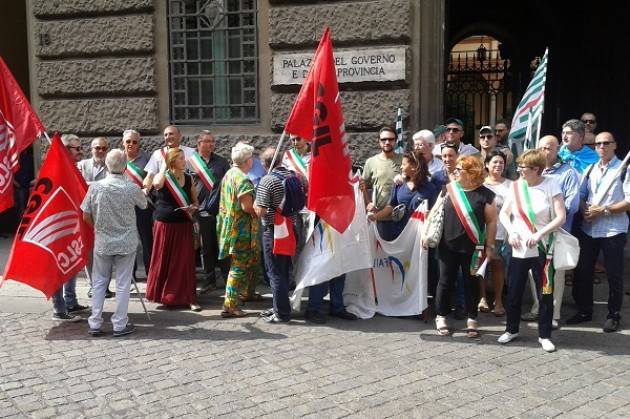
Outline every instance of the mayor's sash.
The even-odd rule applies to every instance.
[[[521,179],[513,183],[514,200],[518,211],[521,217],[532,234],[537,232],[535,225],[536,219],[529,192],[529,187],[526,181]],[[552,264],[553,254],[553,243],[554,235],[550,232],[547,246],[542,239],[538,245],[539,249],[546,255],[542,276],[542,294],[553,294],[554,280],[555,271]],[[553,205],[553,201],[549,204]]]
[[[198,153],[194,153],[189,160],[190,163],[193,169],[208,190],[208,191],[212,191],[216,183],[216,179],[212,172],[203,159]]]
[[[183,209],[191,205],[191,201],[187,194],[179,183],[175,177],[168,169],[165,173],[165,184],[174,198],[177,203],[179,207]],[[192,215],[184,210],[184,214],[190,219],[192,220]]]
[[[308,169],[306,164],[301,156],[294,147],[286,151],[285,155],[293,167],[294,171],[299,172],[303,177],[308,178]],[[290,169],[292,168],[287,168]]]
[[[486,257],[485,248],[485,229],[482,230],[466,195],[458,181],[451,182],[446,185],[449,196],[453,204],[455,211],[469,238],[475,246],[475,248],[470,265],[470,274],[474,276],[476,275],[483,262]]]
[[[128,177],[142,189],[143,187],[144,171],[136,166],[133,162],[128,161],[125,173]]]

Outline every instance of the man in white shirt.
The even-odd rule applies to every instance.
[[[184,145],[180,145],[182,136],[181,133],[177,127],[173,125],[169,125],[164,130],[163,134],[166,146],[154,151],[144,169],[147,174],[143,182],[144,187],[148,192],[152,187],[153,177],[165,168],[165,158],[166,154],[170,148],[179,148],[183,150],[187,163],[195,152],[195,149]],[[192,170],[189,166],[188,162],[187,165],[188,169]]]
[[[457,118],[451,117],[445,121],[446,129],[446,142],[458,145],[458,153],[460,156],[477,155],[479,154],[479,150],[472,145],[461,142],[464,135],[463,122]],[[441,149],[440,145],[436,145],[433,150],[434,157],[435,156],[441,157]]]

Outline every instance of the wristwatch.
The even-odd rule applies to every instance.
[[[610,216],[611,214],[611,212],[608,206],[605,206],[604,209],[604,215],[606,216]]]

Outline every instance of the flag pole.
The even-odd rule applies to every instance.
[[[286,131],[283,131],[279,140],[278,146],[277,147],[275,151],[273,159],[267,173],[270,173],[275,164],[276,161],[278,157],[278,155],[281,149],[286,135]]]

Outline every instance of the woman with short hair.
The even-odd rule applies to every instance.
[[[254,297],[255,293],[256,279],[258,272],[260,248],[258,231],[259,225],[254,208],[254,185],[247,175],[253,165],[253,147],[243,143],[238,143],[232,148],[231,157],[234,166],[226,172],[221,184],[221,193],[217,223],[217,233],[219,245],[219,260],[230,258],[230,269],[226,283],[226,291],[222,314],[223,318],[240,317],[247,315],[239,306],[242,300]]]
[[[202,311],[197,301],[196,288],[194,243],[193,234],[193,216],[198,207],[197,196],[190,176],[185,173],[186,162],[183,150],[179,148],[171,148],[166,155],[164,170],[154,176],[153,185],[157,192],[157,198],[155,202],[152,255],[146,290],[146,299],[168,306],[178,306],[189,305],[192,311]]]
[[[447,184],[447,198],[444,204],[444,212],[443,233],[439,244],[440,278],[438,282],[436,296],[436,327],[439,334],[445,336],[451,333],[448,327],[445,316],[449,314],[451,294],[460,270],[463,277],[465,301],[465,309],[467,316],[467,336],[471,338],[479,338],[477,318],[478,290],[479,290],[477,271],[485,256],[492,256],[495,248],[496,222],[497,215],[493,192],[483,185],[484,177],[484,166],[477,157],[465,156],[457,160],[454,170],[456,180]]]
[[[498,343],[505,344],[518,337],[521,313],[522,295],[528,279],[528,271],[532,271],[540,305],[538,326],[539,342],[544,350],[548,352],[556,351],[551,339],[553,308],[553,270],[551,256],[551,234],[565,223],[566,213],[562,192],[556,180],[542,175],[547,163],[543,152],[539,150],[528,150],[518,157],[517,162],[520,179],[514,182],[509,195],[500,213],[500,220],[506,230],[512,250],[512,256],[508,269],[507,320],[505,333],[498,338]]]

